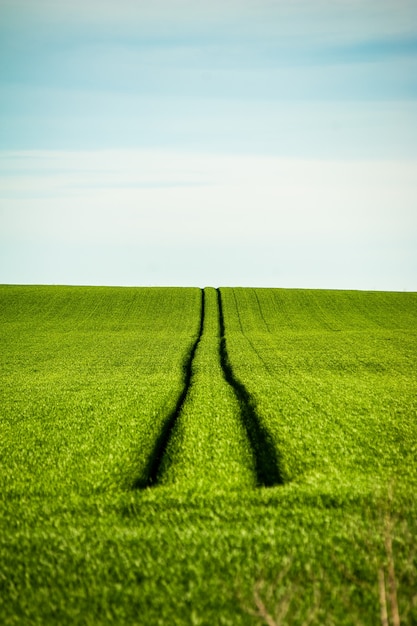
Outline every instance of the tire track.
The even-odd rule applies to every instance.
[[[263,425],[260,418],[257,414],[254,401],[244,385],[235,377],[227,352],[223,309],[221,292],[217,288],[220,331],[220,359],[225,379],[233,389],[241,408],[241,418],[244,426],[253,452],[258,485],[266,487],[283,484],[283,477],[276,448],[269,432]]]
[[[256,288],[253,288],[253,292],[256,300],[259,312],[260,315],[266,328],[268,333],[271,333],[271,331],[265,317],[264,316],[261,305],[258,293]]]
[[[225,328],[221,292],[217,289],[217,298],[220,334],[219,349],[219,358],[225,381],[232,388],[240,408],[240,419],[246,433],[253,456],[256,481],[257,485],[266,487],[283,484],[282,474],[276,449],[269,431],[263,426],[257,413],[253,399],[245,387],[235,376],[228,355],[226,345]],[[201,289],[201,315],[198,335],[187,357],[183,367],[184,375],[184,382],[182,391],[173,410],[167,417],[146,464],[143,474],[144,478],[138,479],[134,485],[135,490],[157,485],[162,464],[173,430],[185,404],[192,383],[193,371],[193,361],[204,331],[205,311],[205,292]]]
[[[159,471],[172,431],[184,405],[190,387],[192,376],[192,365],[196,351],[203,333],[205,312],[205,296],[203,288],[201,291],[201,311],[199,332],[196,340],[192,346],[183,366],[184,378],[184,382],[182,391],[173,410],[166,419],[145,467],[144,474],[145,478],[139,479],[133,486],[134,489],[142,489],[156,484]]]

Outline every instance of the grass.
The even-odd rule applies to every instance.
[[[0,622],[6,624],[217,624],[221,625],[294,624],[417,624],[416,501],[416,295],[290,290],[221,289],[222,322],[215,289],[204,290],[204,319],[201,325],[202,297],[200,289],[137,289],[4,286],[0,289],[2,340],[0,475]],[[257,488],[256,449],[247,429],[248,405],[274,445],[283,477],[282,485]],[[156,484],[148,488],[150,459],[160,455]],[[155,444],[170,415],[173,419],[164,447],[156,449]],[[227,375],[226,359],[234,376]]]
[[[227,346],[234,371],[253,399],[261,419],[272,435],[281,460],[284,482],[295,481],[327,485],[329,481],[368,482],[370,488],[377,482],[386,483],[387,479],[415,480],[415,458],[417,454],[417,383],[415,379],[417,347],[417,294],[334,292],[299,290],[224,290]]]
[[[14,491],[18,497],[29,492],[59,494],[71,491],[86,493],[130,486],[135,480],[146,479],[146,465],[155,440],[169,411],[173,409],[183,384],[183,365],[193,337],[197,334],[200,305],[199,290],[64,288],[35,287],[31,288],[5,287],[2,291],[2,436],[7,455],[3,460],[1,483],[2,492]],[[168,320],[170,332],[165,331]]]

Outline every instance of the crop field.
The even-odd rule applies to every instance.
[[[396,626],[417,623],[417,293],[245,288],[136,288],[24,286],[0,285],[0,623],[11,626],[55,624],[106,625],[354,625]]]

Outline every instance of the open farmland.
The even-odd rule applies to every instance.
[[[5,624],[256,624],[384,624],[386,609],[389,624],[417,623],[417,552],[415,547],[417,467],[417,294],[238,288],[109,288],[4,286],[0,288],[1,351],[1,458],[0,621]]]

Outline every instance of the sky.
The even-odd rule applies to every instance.
[[[413,0],[157,0],[0,0],[0,283],[110,285],[246,286],[417,291],[417,2]]]

